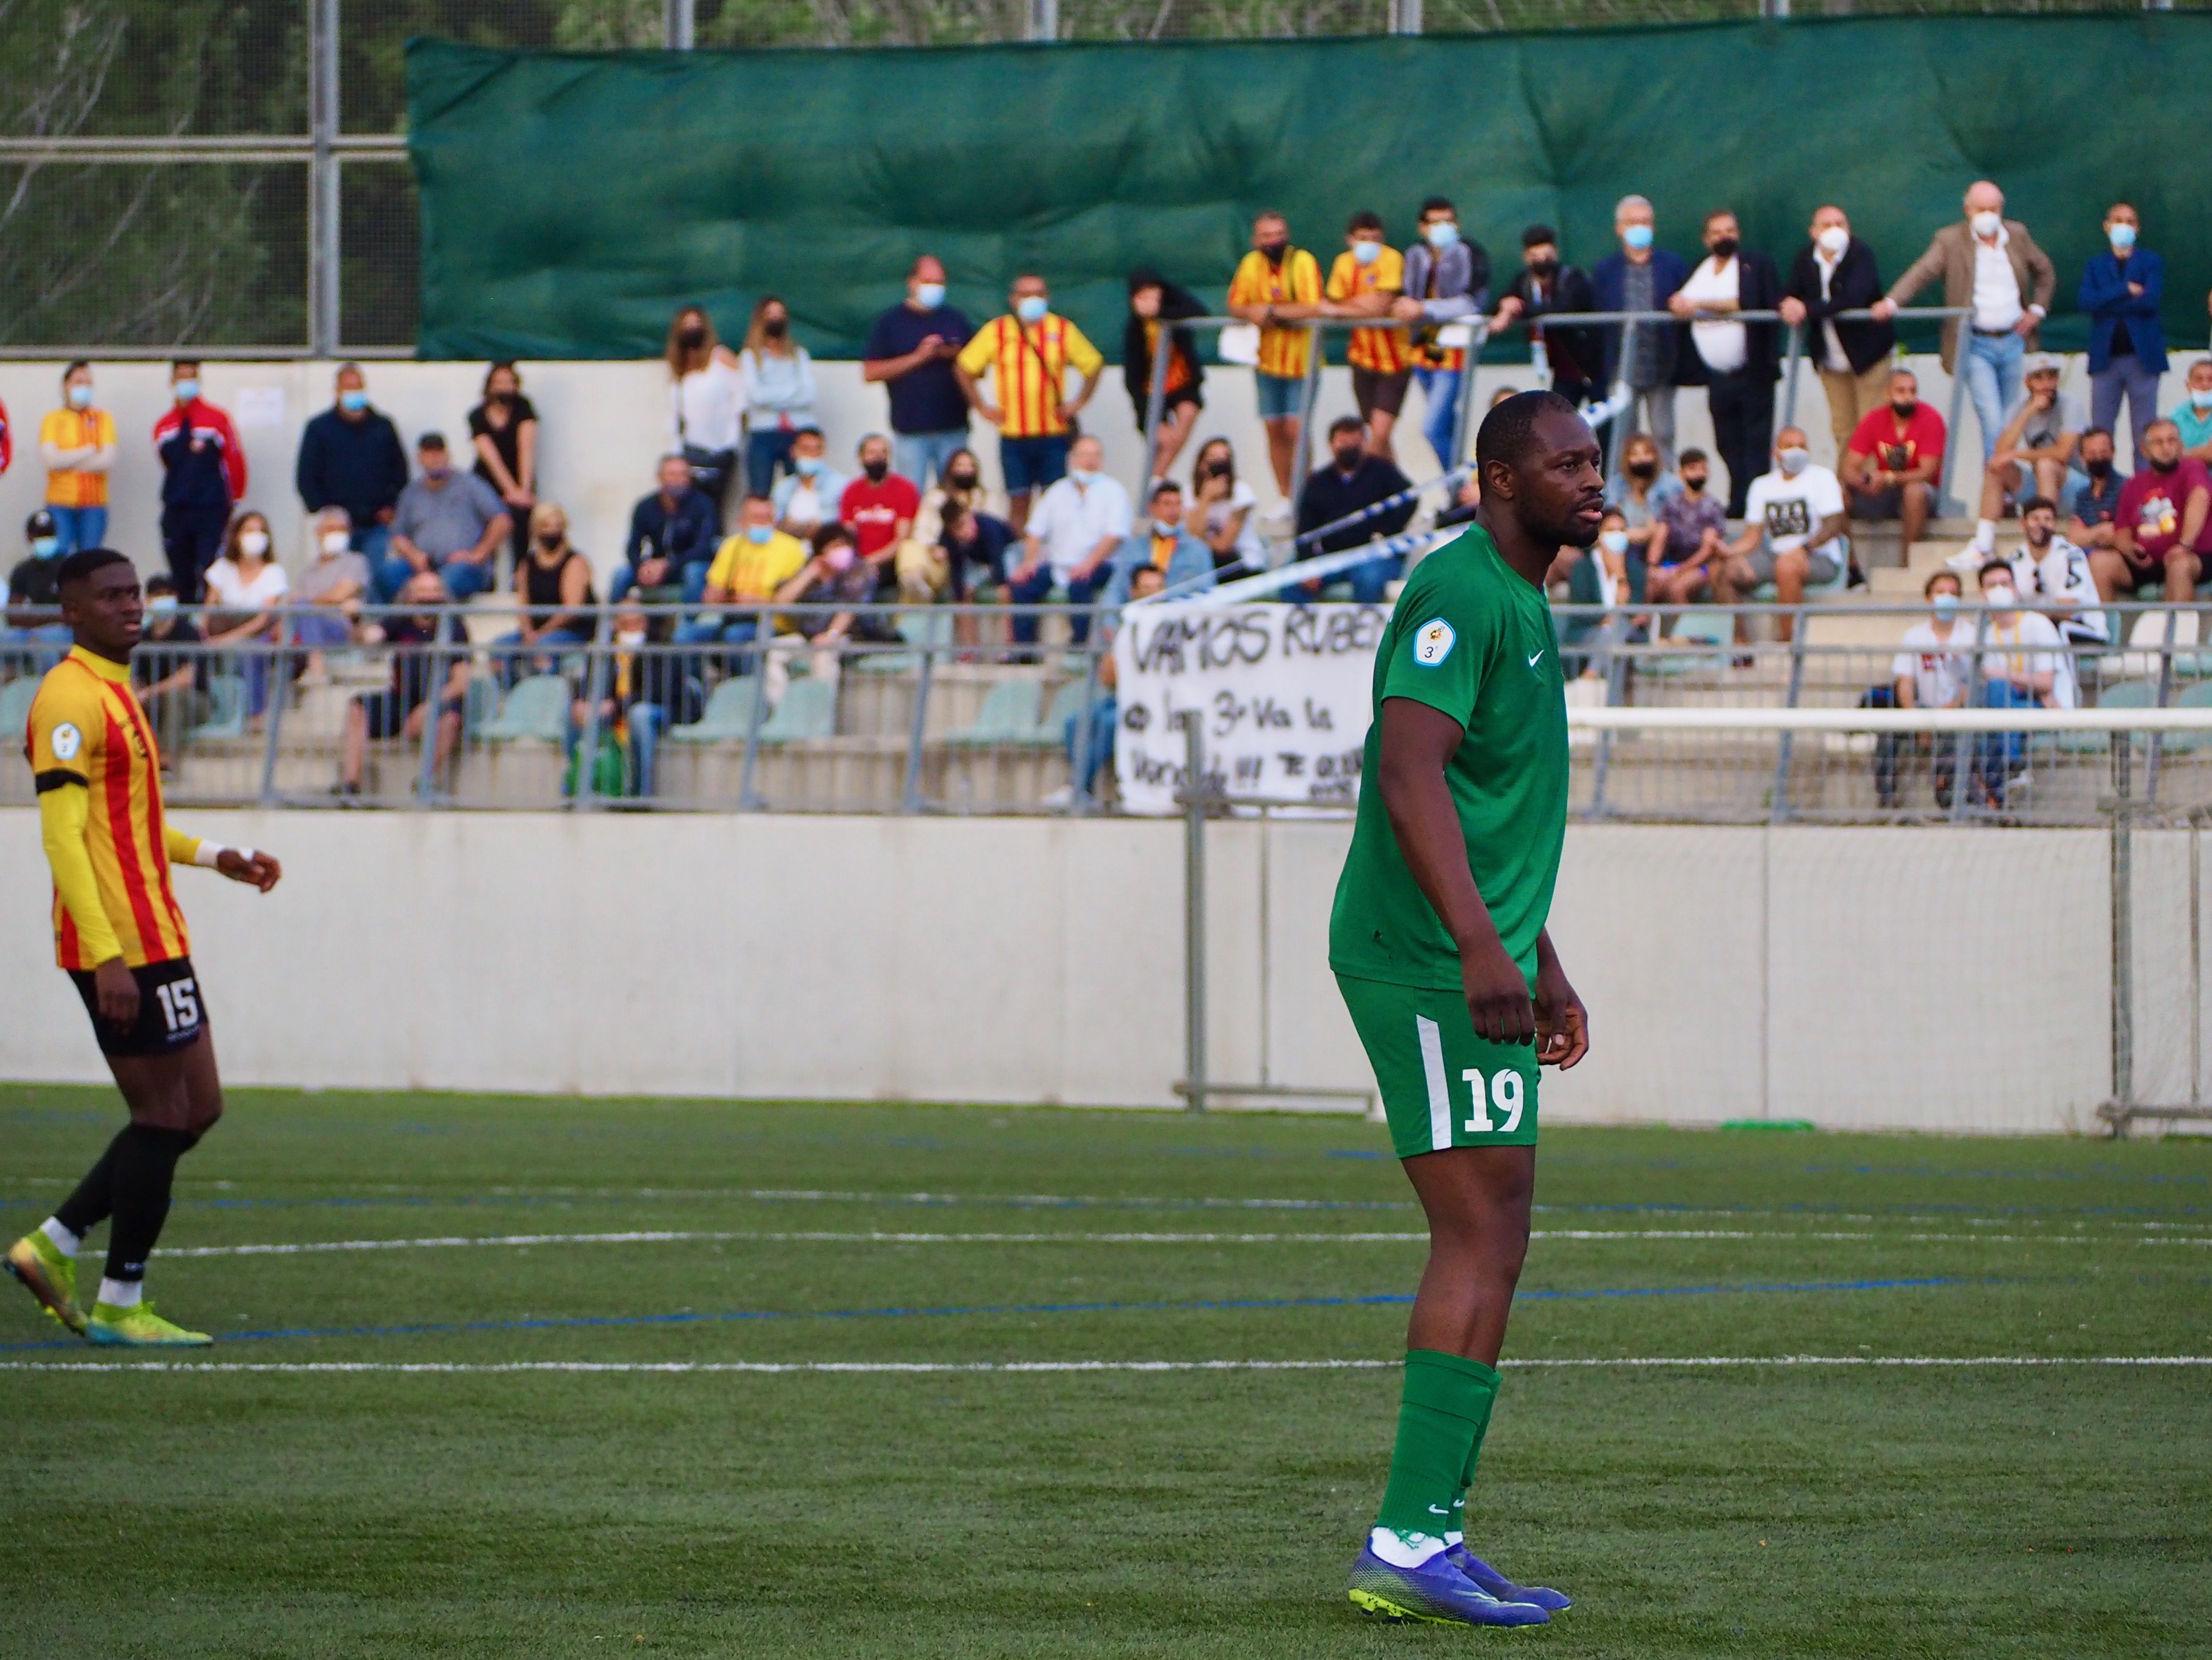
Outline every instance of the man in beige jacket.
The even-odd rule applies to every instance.
[[[2026,356],[2035,347],[2037,329],[2048,310],[2055,289],[2056,269],[2021,222],[2003,217],[2004,195],[1994,183],[1981,179],[1966,192],[1963,219],[1938,229],[1926,251],[1870,309],[1884,321],[1940,274],[1946,307],[1967,308],[1969,316],[1943,322],[1941,357],[1947,372],[1964,375],[1979,427],[1984,468],[2009,409],[2021,397]]]

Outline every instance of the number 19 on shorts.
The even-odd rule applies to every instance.
[[[1470,1111],[1462,1128],[1468,1134],[1511,1134],[1518,1128],[1523,1113],[1524,1085],[1521,1073],[1509,1069],[1499,1069],[1487,1079],[1479,1068],[1467,1068],[1460,1075],[1470,1091]],[[1501,1117],[1501,1122],[1493,1122],[1490,1113],[1494,1110]]]

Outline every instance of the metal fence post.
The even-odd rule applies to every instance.
[[[1607,500],[1619,499],[1621,485],[1620,460],[1635,401],[1627,380],[1632,368],[1638,319],[1632,313],[1622,322],[1616,374],[1607,398],[1616,404],[1616,413],[1608,419],[1604,445],[1606,487]]]
[[[688,52],[694,48],[696,28],[696,0],[664,0],[664,44],[666,51]]]
[[[339,93],[339,0],[313,0],[310,8],[310,114],[312,151],[308,210],[309,345],[312,355],[326,359],[338,356],[340,337],[341,188],[337,143],[341,123]]]
[[[1170,323],[1164,317],[1159,319],[1158,343],[1152,362],[1144,428],[1146,466],[1137,500],[1139,506],[1148,508],[1151,482],[1162,475],[1159,456],[1159,428],[1164,418],[1166,378],[1173,345]]]
[[[2132,733],[2112,733],[2112,763],[2113,794],[2110,850],[2112,1078],[2112,1100],[2119,1113],[2115,1128],[2124,1134],[2133,1098],[2132,891],[2130,781]]]
[[[1105,646],[1102,614],[1094,617],[1091,639],[1092,648],[1086,655],[1085,693],[1073,744],[1071,787],[1069,813],[1080,813],[1096,803],[1091,793],[1091,782],[1102,757],[1093,754],[1093,713],[1097,699],[1100,660]]]
[[[1391,33],[1418,35],[1424,31],[1423,0],[1390,0],[1389,27]]]
[[[740,810],[760,810],[768,805],[756,787],[761,730],[768,713],[765,686],[770,649],[775,629],[774,614],[764,611],[760,613],[752,647],[755,651],[753,696],[750,701],[738,802]]]
[[[1804,324],[1790,326],[1786,361],[1784,398],[1780,421],[1774,430],[1796,426],[1796,408],[1801,367],[1804,358]]]
[[[923,811],[922,783],[927,708],[931,689],[933,669],[938,648],[933,642],[925,646],[917,678],[914,706],[910,722],[909,740],[902,791],[902,811],[914,815]]]
[[[1936,511],[1939,516],[1956,518],[1966,513],[1965,506],[1954,496],[1953,489],[1960,450],[1960,419],[1966,398],[1966,361],[1971,318],[1963,317],[1954,319],[1958,331],[1945,447]],[[1984,456],[1994,446],[1997,434],[1982,434],[1981,440]]]
[[[289,654],[280,649],[273,652],[268,680],[269,690],[263,774],[259,793],[259,803],[264,809],[276,806],[275,780],[283,713],[293,684],[289,670]],[[277,613],[278,636],[281,641],[289,624],[289,614],[281,608]]]
[[[602,610],[595,621],[592,641],[586,649],[586,664],[584,685],[586,708],[576,752],[576,787],[569,800],[572,810],[587,810],[596,805],[596,760],[599,745],[600,705],[606,694],[611,612]]]
[[[1788,789],[1793,759],[1792,733],[1785,731],[1778,734],[1777,769],[1773,782],[1769,816],[1770,824],[1780,824],[1788,818]],[[1790,674],[1784,708],[1795,708],[1800,706],[1805,659],[1804,634],[1808,617],[1802,605],[1796,610],[1792,623]]]
[[[1058,0],[1028,0],[1025,21],[1024,39],[1029,41],[1048,43],[1056,41],[1060,34]]]
[[[1294,523],[1297,504],[1310,469],[1310,433],[1314,408],[1316,401],[1322,367],[1322,330],[1317,322],[1306,325],[1309,362],[1301,392],[1296,431],[1296,446],[1292,459],[1290,497]]]
[[[1203,1112],[1206,1104],[1205,849],[1207,794],[1200,710],[1192,709],[1182,714],[1186,734],[1185,806],[1185,869],[1186,1087],[1189,1111]]]
[[[1446,468],[1448,471],[1464,465],[1471,446],[1476,376],[1480,354],[1487,337],[1487,325],[1478,319],[1469,324],[1471,336],[1456,400],[1454,433]]]

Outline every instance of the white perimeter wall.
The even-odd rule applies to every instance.
[[[841,817],[189,813],[189,829],[278,852],[289,874],[266,899],[191,869],[178,873],[228,1079],[239,1085],[1171,1105],[1183,1058],[1181,825],[1173,822]],[[2042,1132],[2087,1128],[2108,1091],[2107,839],[2097,831],[1581,826],[1570,830],[1553,935],[1593,1013],[1595,1048],[1583,1068],[1544,1085],[1552,1122],[1806,1117],[1826,1127]],[[1210,846],[1212,1076],[1290,1084],[1368,1086],[1369,1076],[1326,968],[1327,915],[1349,827],[1312,822],[1215,825]],[[104,1077],[81,1006],[47,950],[47,882],[33,812],[0,811],[0,1078],[94,1080]],[[2139,836],[2139,1098],[2177,1100],[2188,1090],[2186,837]]]

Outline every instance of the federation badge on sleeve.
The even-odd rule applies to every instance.
[[[81,749],[82,734],[74,724],[64,722],[53,728],[49,744],[55,759],[64,761],[74,759]]]
[[[1413,654],[1414,661],[1420,666],[1432,667],[1439,666],[1447,659],[1455,642],[1455,634],[1449,623],[1438,616],[1422,624],[1415,632]]]

